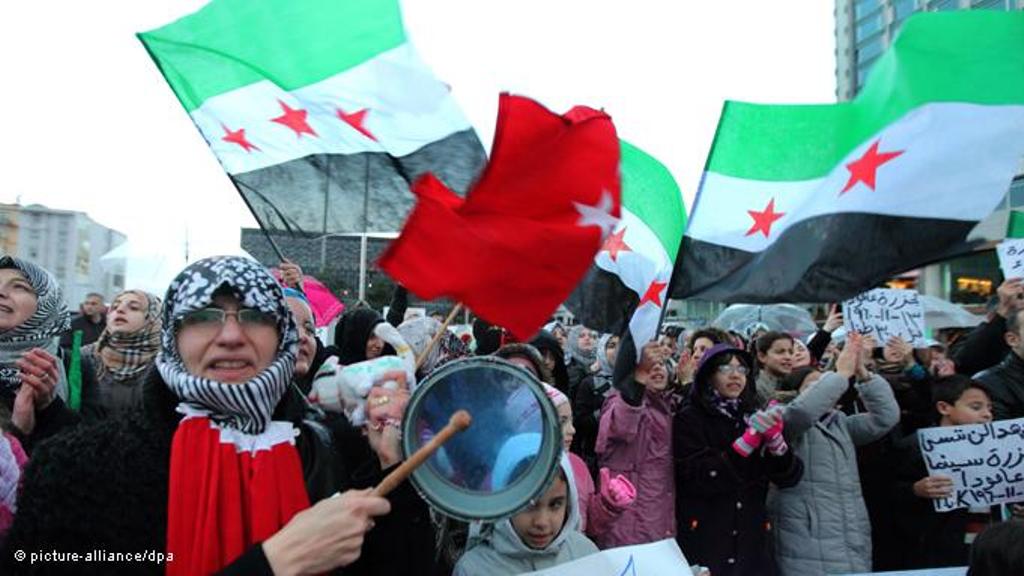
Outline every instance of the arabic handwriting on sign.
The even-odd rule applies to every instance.
[[[637,576],[636,568],[633,555],[631,554],[627,563],[623,571],[617,576]]]

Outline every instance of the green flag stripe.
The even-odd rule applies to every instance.
[[[926,102],[961,102],[988,105],[1023,104],[1024,97],[1024,12],[959,11],[915,14],[905,23],[892,48],[881,57],[873,69],[863,90],[853,102],[833,105],[761,105],[727,101],[708,163],[708,170],[737,178],[771,181],[809,180],[824,176],[848,153],[872,135]]]
[[[1009,216],[1006,237],[1009,238],[1024,238],[1024,213],[1016,210],[1011,210]]]
[[[405,35],[397,0],[214,0],[199,11],[160,28],[138,34],[187,111],[193,111],[209,98],[265,79],[289,91],[320,81],[368,60],[374,56],[404,43]]]
[[[657,160],[626,141],[620,140],[620,160],[622,183],[622,204],[648,226],[659,240],[672,261],[675,259],[686,224],[686,214],[680,190],[669,170]]]

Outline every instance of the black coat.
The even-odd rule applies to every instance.
[[[80,426],[40,444],[26,468],[15,521],[0,556],[0,574],[163,574],[164,565],[156,563],[16,563],[13,551],[53,550],[85,554],[95,550],[133,552],[165,550],[170,449],[179,416],[174,410],[177,401],[153,369],[146,383],[146,411],[85,426]],[[427,508],[408,482],[390,494],[392,513],[376,520],[376,528],[366,536],[361,560],[344,570],[344,574],[429,574],[433,566],[433,533]],[[375,485],[384,474],[374,460],[347,463],[350,474],[341,465],[328,428],[309,422],[297,422],[300,433],[296,442],[311,503],[344,489]],[[256,545],[223,571],[227,574],[272,574],[260,546]],[[287,407],[296,400],[292,397],[281,403],[275,417],[296,412]]]
[[[1005,357],[1002,362],[976,375],[974,379],[984,384],[993,402],[993,418],[997,420],[1012,419],[1024,417],[1024,361],[1016,353],[1011,351]]]
[[[893,496],[893,537],[899,544],[899,559],[895,569],[916,569],[961,566],[969,564],[970,546],[964,542],[969,517],[967,508],[943,512],[936,512],[932,500],[918,497],[913,492],[913,484],[928,475],[916,433],[896,441],[890,464],[895,477]]]
[[[789,451],[779,457],[758,450],[747,458],[740,457],[730,446],[744,432],[746,424],[726,416],[701,399],[692,398],[675,417],[673,427],[673,449],[676,463],[677,523],[677,540],[690,563],[706,565],[714,576],[743,576],[774,575],[776,571],[772,550],[771,527],[765,507],[769,481],[781,488],[793,487],[803,475],[803,463]]]
[[[995,313],[990,320],[979,325],[975,328],[965,337],[953,345],[950,351],[951,356],[959,373],[970,376],[998,364],[1010,350],[1004,338],[1007,326],[1006,319]]]

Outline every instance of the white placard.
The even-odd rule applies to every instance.
[[[918,437],[928,474],[951,477],[954,485],[952,496],[934,500],[936,511],[944,511],[973,506],[990,506],[998,504],[1024,501],[1024,418],[975,425],[940,427],[919,430]]]
[[[1005,279],[1024,277],[1024,239],[1006,239],[1001,242],[996,247],[1000,265]]]
[[[919,570],[897,571],[875,572],[867,573],[847,574],[842,576],[965,576],[967,572],[967,567],[952,567],[950,568],[935,568]]]
[[[524,576],[692,576],[692,572],[685,557],[674,539],[668,539],[648,544],[621,547],[602,551],[569,563],[561,564],[555,567],[539,571],[524,573]]]
[[[878,346],[883,346],[890,338],[898,336],[915,347],[922,348],[926,346],[924,338],[925,331],[924,310],[918,293],[913,290],[891,289],[874,289],[843,302],[844,323],[847,330],[874,337]]]

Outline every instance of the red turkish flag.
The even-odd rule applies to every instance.
[[[528,98],[501,94],[491,158],[480,179],[462,200],[431,175],[424,176],[412,188],[418,200],[400,235],[380,259],[378,266],[417,295],[429,299],[445,296],[461,302],[490,323],[508,328],[517,339],[527,340],[544,324],[586,273],[620,215],[619,143],[614,126],[607,114],[579,105],[560,117]]]

